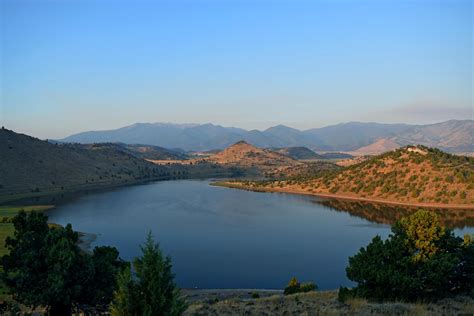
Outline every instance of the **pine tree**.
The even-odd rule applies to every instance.
[[[117,287],[114,293],[113,301],[110,307],[110,312],[112,316],[131,316],[138,315],[138,311],[140,310],[139,303],[140,303],[137,295],[139,291],[136,284],[132,281],[132,275],[130,265],[127,265],[118,276],[117,281]]]
[[[118,316],[141,315],[159,316],[164,315],[181,315],[187,307],[180,294],[179,290],[174,282],[174,275],[172,272],[171,258],[163,256],[158,244],[155,243],[151,234],[149,232],[145,244],[141,246],[142,256],[134,260],[133,265],[136,275],[133,277],[129,267],[121,273],[118,282],[118,287],[114,294],[114,299],[111,306],[111,314]]]

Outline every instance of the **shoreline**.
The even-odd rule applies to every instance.
[[[216,182],[210,183],[210,185],[256,192],[273,193],[278,193],[302,195],[319,197],[324,199],[341,200],[351,202],[363,202],[399,206],[403,206],[413,208],[445,209],[446,210],[452,209],[461,210],[474,211],[474,204],[452,204],[430,203],[404,202],[394,201],[382,199],[348,196],[328,193],[308,192],[291,190],[279,188],[257,188],[244,185],[224,181],[220,182]]]
[[[0,195],[0,205],[7,205],[6,203],[14,202],[25,199],[35,198],[39,198],[53,196],[63,195],[78,194],[83,193],[91,191],[96,192],[94,191],[100,192],[100,191],[130,186],[144,184],[151,182],[160,181],[165,181],[165,179],[148,179],[150,180],[130,181],[119,183],[95,184],[84,185],[80,185],[75,188],[73,187],[65,188],[64,190],[58,189],[36,192],[29,192],[19,193]]]

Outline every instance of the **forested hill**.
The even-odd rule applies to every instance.
[[[111,144],[93,144],[89,145],[71,144],[55,144],[5,129],[0,129],[0,196],[19,194],[65,191],[132,183],[148,180],[182,176],[183,171],[175,166],[157,166],[120,149],[122,147]]]
[[[336,171],[328,172],[318,177],[296,178],[291,180],[256,184],[269,188],[277,188],[282,191],[331,194],[343,196],[392,201],[397,202],[451,204],[474,204],[474,158],[470,157],[452,155],[439,150],[420,146],[407,146],[375,157],[358,164]]]

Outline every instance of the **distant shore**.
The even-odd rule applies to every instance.
[[[326,193],[310,192],[285,188],[279,188],[253,187],[236,182],[219,181],[211,183],[211,185],[257,192],[280,193],[293,194],[314,196],[329,199],[340,200],[352,202],[365,202],[390,205],[411,207],[414,208],[424,208],[468,210],[474,210],[474,204],[453,204],[431,203],[405,202],[395,201],[376,198],[358,197],[336,194]]]

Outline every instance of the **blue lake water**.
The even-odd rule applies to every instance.
[[[313,197],[283,194],[253,192],[210,186],[208,181],[179,180],[159,182],[122,188],[111,191],[87,195],[71,200],[48,213],[51,222],[62,224],[72,223],[74,230],[97,234],[98,238],[92,245],[110,245],[118,248],[122,258],[129,260],[140,254],[139,246],[145,239],[147,232],[151,230],[165,253],[171,256],[178,286],[190,288],[283,288],[293,275],[302,281],[314,281],[322,289],[332,289],[352,284],[345,275],[348,257],[356,253],[360,247],[367,245],[375,235],[388,236],[391,228],[387,225],[373,223],[363,218],[316,203]],[[459,234],[466,232],[474,233],[473,226],[455,230]]]

